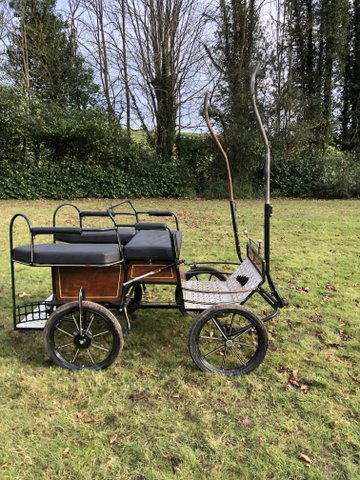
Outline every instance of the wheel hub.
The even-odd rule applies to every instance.
[[[82,335],[79,334],[81,333],[77,333],[74,337],[74,342],[75,346],[79,349],[85,349],[90,347],[91,346],[92,336],[89,332],[86,332]]]
[[[226,347],[231,347],[233,344],[233,340],[229,339],[227,339],[225,343]]]

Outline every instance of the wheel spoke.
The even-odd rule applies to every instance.
[[[88,332],[91,328],[93,322],[95,318],[95,316],[93,313],[91,316],[90,322],[86,330]]]
[[[64,344],[56,347],[58,350],[61,349],[65,348],[69,346],[73,346],[74,345],[72,341],[71,343]]]
[[[232,351],[241,363],[243,366],[247,364],[245,363],[244,362],[241,358],[239,354],[233,349],[232,350]]]
[[[227,350],[228,350],[226,346],[225,345],[225,350],[223,356],[221,366],[221,370],[225,369],[224,368],[224,366],[227,354]]]
[[[95,364],[95,362],[92,355],[89,348],[88,350],[87,348],[87,352],[93,364],[94,366]]]
[[[102,335],[104,335],[111,332],[109,331],[111,330],[108,330],[92,335],[92,338],[98,337]]]
[[[227,347],[224,344],[222,345],[221,346],[214,349],[202,356],[204,357],[204,358],[212,354],[217,353],[224,349],[225,348]]]
[[[245,342],[233,340],[233,342],[239,345],[244,346],[251,348],[256,348],[256,345],[247,343]]]
[[[234,329],[233,338],[233,340],[237,338],[241,335],[250,331],[254,328],[251,324],[239,329]]]
[[[211,274],[208,281],[211,281],[212,277],[213,279],[213,274]]]
[[[55,329],[57,330],[68,336],[71,336],[69,337],[74,338],[74,335],[58,327]]]
[[[201,336],[198,338],[210,340],[214,340],[223,341],[223,338],[219,337],[209,336],[207,336],[203,335],[205,336]]]
[[[72,363],[74,363],[78,355],[79,351],[79,350],[78,348],[71,362]]]
[[[223,331],[219,325],[216,319],[214,318],[212,318],[212,320],[215,325],[220,332],[221,334],[225,339],[226,340],[228,340],[228,338]]]
[[[72,319],[78,331],[80,331],[79,326],[74,315],[72,315]]]
[[[107,348],[97,345],[96,346],[93,342],[91,346],[95,348],[99,349],[103,351],[109,352],[111,350],[109,349],[105,349]]]
[[[229,337],[231,337],[233,328],[233,323],[235,315],[234,313],[232,316],[232,317],[230,325],[229,333]]]

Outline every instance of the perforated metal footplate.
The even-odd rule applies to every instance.
[[[184,306],[186,310],[203,310],[211,306],[223,303],[243,303],[250,294],[262,283],[263,279],[261,275],[248,257],[247,257],[231,276],[225,281],[183,281],[182,286],[183,290]],[[244,280],[244,276],[248,279],[243,286],[237,279],[239,276]]]

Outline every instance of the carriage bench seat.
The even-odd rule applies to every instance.
[[[175,261],[176,258],[179,258],[182,240],[182,235],[180,231],[176,230],[171,233],[174,239],[175,247],[175,256],[173,250],[169,230],[139,230],[124,247],[124,258],[128,261]]]
[[[31,261],[31,245],[15,247],[12,253],[12,260],[22,263],[33,265],[53,266],[64,265],[102,266],[111,265],[119,262],[121,258],[118,244],[75,244],[57,244],[39,244],[33,246],[33,261]]]
[[[168,231],[150,230],[140,230],[119,228],[119,232],[121,244],[124,246],[124,256],[126,260],[157,261],[163,261],[174,260],[174,256],[171,243],[170,236]],[[54,236],[55,240],[68,243],[77,244],[83,243],[84,244],[93,243],[104,244],[117,243],[117,236],[115,229],[89,229],[73,233],[59,233]],[[182,235],[180,231],[173,231],[175,241],[176,255],[178,257],[181,247],[182,239]]]
[[[118,238],[115,229],[82,229],[81,232],[69,233],[58,233],[53,236],[56,241],[67,243],[76,243],[109,244],[118,242]],[[124,245],[128,243],[135,234],[135,229],[118,228],[121,245]]]

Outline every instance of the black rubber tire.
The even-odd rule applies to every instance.
[[[133,302],[136,304],[140,304],[142,299],[143,293],[143,288],[141,284],[136,284],[134,288],[133,297]]]
[[[124,344],[121,326],[116,318],[108,309],[101,305],[93,302],[83,301],[82,306],[85,319],[87,323],[84,327],[82,337],[80,333],[79,324],[76,317],[79,312],[79,302],[67,303],[56,309],[46,323],[44,331],[44,343],[46,352],[54,363],[70,370],[80,370],[85,368],[97,370],[108,368],[119,357]],[[100,337],[101,345],[95,345],[93,338]],[[68,341],[69,344],[59,345],[60,341]],[[106,352],[101,354],[101,358],[97,359],[101,352]]]
[[[197,280],[201,279],[210,281],[213,277],[214,278],[220,281],[226,281],[226,276],[221,272],[215,268],[209,266],[205,266],[195,267],[185,272],[185,276],[186,280],[190,280],[195,276]],[[184,315],[188,315],[192,317],[201,313],[201,310],[191,311],[186,311],[183,307],[179,307],[180,312]],[[179,305],[181,304],[181,286],[177,285],[175,292],[176,303]],[[200,276],[205,277],[206,278],[201,278]]]
[[[265,325],[253,312],[237,304],[224,304],[211,307],[204,311],[195,318],[189,334],[189,349],[191,357],[200,370],[204,371],[222,374],[228,376],[232,376],[249,373],[260,365],[266,354],[268,346],[268,337]],[[211,343],[210,352],[203,353],[204,345]],[[221,321],[230,315],[232,319],[230,325]],[[240,357],[250,350],[245,361]],[[236,319],[237,328],[235,329],[234,318]],[[253,341],[256,333],[256,345]],[[214,330],[206,335],[209,329]],[[233,356],[230,362],[227,358]]]

